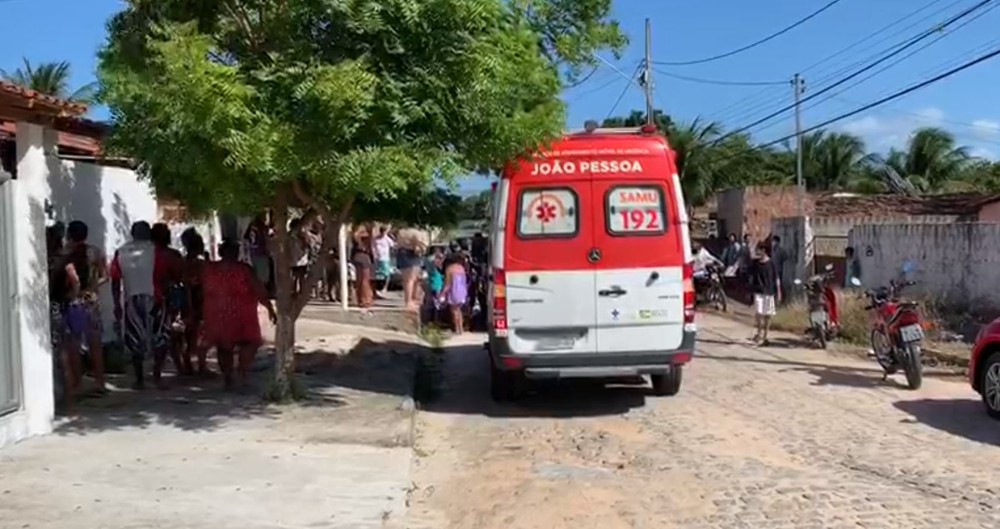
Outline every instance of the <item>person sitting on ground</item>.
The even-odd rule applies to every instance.
[[[202,283],[204,290],[204,309],[203,336],[206,347],[215,346],[220,368],[224,374],[225,388],[246,387],[249,368],[263,342],[256,305],[264,306],[272,323],[277,321],[277,315],[265,287],[259,280],[251,266],[240,261],[240,244],[233,240],[225,240],[219,250],[221,260],[203,264]],[[237,360],[237,366],[234,374],[234,356]]]

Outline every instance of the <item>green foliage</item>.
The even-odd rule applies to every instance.
[[[807,188],[816,191],[848,191],[860,193],[882,193],[890,191],[885,175],[890,168],[923,193],[986,191],[1000,191],[1000,163],[973,158],[966,147],[958,146],[952,134],[937,128],[925,128],[915,131],[904,150],[894,149],[884,156],[868,152],[863,141],[858,137],[847,133],[819,130],[803,136],[803,173]],[[748,134],[726,135],[722,124],[696,119],[687,123],[676,123],[658,111],[655,116],[677,156],[678,171],[687,201],[692,205],[701,205],[716,192],[732,187],[773,184],[787,185],[794,184],[796,158],[794,145],[790,142],[780,149],[756,146]],[[645,123],[644,111],[633,111],[628,115],[606,119],[603,126],[638,126]]]
[[[427,190],[420,188],[414,188],[389,197],[364,197],[355,203],[351,213],[352,219],[357,222],[377,221],[398,224],[407,224],[416,226],[450,228],[458,224],[462,210],[462,198],[446,189],[438,188]]]
[[[12,83],[29,88],[38,92],[60,98],[67,101],[83,104],[89,104],[94,101],[97,90],[97,83],[90,83],[75,90],[70,88],[71,65],[67,62],[51,62],[32,65],[28,58],[23,58],[23,65],[11,72],[0,69],[0,78]]]
[[[526,148],[554,138],[561,131],[564,111],[560,98],[561,70],[591,63],[595,49],[610,46],[616,49],[624,42],[617,25],[606,20],[611,4],[606,0],[575,2],[506,2],[498,0],[360,0],[344,2],[313,0],[159,0],[132,0],[109,24],[109,42],[100,55],[99,74],[116,127],[111,146],[150,164],[157,189],[195,207],[251,211],[271,203],[276,193],[293,181],[307,182],[311,196],[338,207],[356,196],[377,199],[394,196],[416,186],[428,188],[433,178],[447,181],[470,169],[500,165]]]

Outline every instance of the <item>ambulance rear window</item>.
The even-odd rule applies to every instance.
[[[616,186],[609,189],[606,195],[606,227],[608,232],[613,235],[625,236],[632,235],[655,235],[665,233],[666,229],[666,210],[663,190],[660,186],[646,185],[631,185],[627,186]]]
[[[572,189],[564,187],[547,187],[545,188],[529,188],[521,191],[519,197],[519,211],[517,229],[518,236],[525,239],[542,238],[570,238],[575,237],[579,229],[578,195]]]

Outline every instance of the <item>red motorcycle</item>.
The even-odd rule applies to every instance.
[[[865,310],[874,311],[872,319],[871,342],[873,354],[884,371],[883,380],[903,368],[909,388],[915,390],[921,386],[922,378],[921,345],[924,337],[922,321],[917,302],[901,301],[898,296],[904,288],[916,284],[912,281],[890,282],[889,286],[867,291],[870,303]]]

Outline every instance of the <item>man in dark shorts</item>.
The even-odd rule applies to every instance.
[[[765,241],[757,245],[757,255],[749,268],[749,279],[754,302],[756,331],[753,341],[764,346],[769,345],[768,334],[771,319],[776,313],[776,306],[780,298],[780,281],[775,264],[770,255],[772,249]]]

